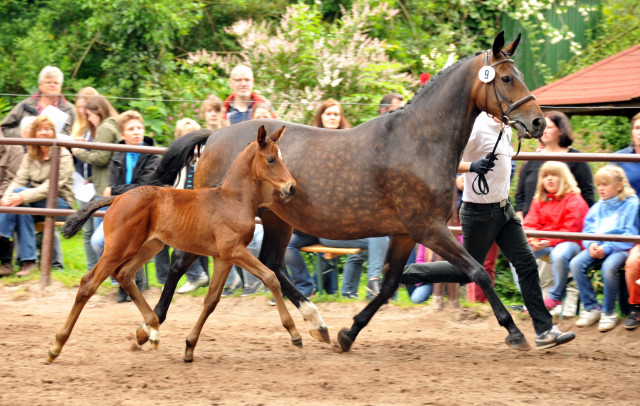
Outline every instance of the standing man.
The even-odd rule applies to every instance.
[[[504,126],[504,132],[498,142],[500,131],[503,125],[498,119],[482,112],[476,120],[457,171],[464,174],[463,202],[460,211],[463,240],[463,246],[478,263],[483,264],[494,240],[507,258],[515,267],[520,283],[523,298],[532,320],[536,334],[536,349],[545,349],[572,341],[575,337],[574,332],[562,332],[552,322],[552,317],[544,305],[535,258],[524,232],[521,221],[514,211],[508,199],[513,151],[511,144],[511,129]],[[445,274],[462,283],[470,282],[469,278],[445,260],[423,264],[413,264],[406,269],[401,279],[401,283],[432,283],[434,274]],[[478,177],[486,176],[486,183],[490,189],[484,194],[478,194],[479,188],[477,184]],[[499,158],[492,164],[485,156],[492,151],[498,141],[496,154]]]
[[[39,91],[30,97],[17,104],[0,123],[1,130],[5,137],[11,137],[16,138],[20,137],[20,123],[23,118],[29,116],[39,116],[45,108],[51,105],[70,115],[61,132],[68,135],[71,133],[71,129],[75,119],[75,111],[71,103],[68,102],[61,93],[63,81],[63,74],[61,70],[54,66],[46,66],[40,71],[38,79],[38,85]]]
[[[230,86],[233,92],[224,102],[224,110],[228,125],[232,125],[244,121],[250,120],[252,108],[255,103],[268,103],[264,98],[258,95],[253,92],[254,78],[251,68],[245,65],[238,65],[232,69],[229,80]]]
[[[253,72],[248,66],[240,64],[233,68],[230,75],[229,83],[233,92],[224,102],[224,116],[226,117],[227,125],[232,125],[244,121],[250,120],[253,107],[255,104],[262,103],[268,104],[267,100],[253,92],[254,80]],[[231,272],[226,280],[224,289],[222,295],[227,296],[231,295],[237,287],[243,286],[242,296],[250,295],[260,290],[263,286],[262,282],[252,274],[245,270],[240,271],[238,267],[234,266],[237,273]],[[256,256],[258,255],[262,241],[262,235],[261,230],[257,227],[253,239],[247,248]],[[242,275],[242,278],[238,277],[238,273]]]

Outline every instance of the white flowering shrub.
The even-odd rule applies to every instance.
[[[290,6],[277,24],[257,23],[251,20],[241,20],[226,30],[236,36],[242,49],[240,53],[224,56],[203,50],[189,54],[186,63],[199,67],[208,66],[227,75],[237,63],[247,64],[253,69],[255,78],[255,90],[271,102],[279,117],[285,120],[310,124],[316,109],[321,102],[329,98],[334,98],[342,103],[348,120],[354,125],[376,116],[378,103],[385,94],[395,92],[410,96],[418,86],[418,79],[404,72],[404,66],[390,59],[386,52],[387,42],[367,36],[369,27],[378,20],[391,18],[398,12],[383,2],[373,7],[365,1],[355,1],[350,12],[343,9],[343,18],[332,24],[323,23],[317,7],[303,4],[297,4]]]

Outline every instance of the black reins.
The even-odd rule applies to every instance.
[[[535,96],[530,94],[521,98],[513,103],[510,103],[507,98],[502,95],[495,84],[495,76],[491,81],[487,82],[482,81],[485,85],[485,112],[487,111],[488,103],[488,92],[489,84],[493,85],[494,94],[500,111],[500,117],[501,125],[498,137],[492,151],[486,157],[489,161],[487,166],[491,168],[493,162],[497,159],[496,151],[504,131],[505,125],[511,125],[518,122],[517,120],[511,120],[508,116],[512,111],[528,101],[535,100]],[[476,178],[472,183],[472,188],[473,192],[479,195],[487,195],[489,192],[489,186],[484,174],[477,174]],[[503,63],[516,63],[504,53],[505,59],[489,64],[489,57],[490,49],[485,52],[485,65],[493,69],[496,66]],[[521,147],[521,135],[518,136],[518,149],[515,155],[517,156]],[[502,103],[506,103],[507,110],[503,112]]]

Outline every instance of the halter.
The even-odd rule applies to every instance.
[[[506,97],[500,92],[495,84],[495,78],[488,82],[482,82],[486,85],[485,90],[485,112],[487,111],[488,97],[488,90],[489,84],[493,84],[493,88],[500,113],[501,126],[497,140],[491,152],[486,157],[489,161],[489,165],[497,159],[496,150],[503,134],[505,125],[512,125],[519,122],[518,120],[511,120],[508,116],[512,111],[528,101],[535,100],[535,96],[530,94],[521,98],[513,103],[510,103]],[[473,192],[479,195],[485,195],[489,193],[489,187],[484,174],[478,174],[476,178],[472,183],[472,188]],[[485,52],[485,65],[493,68],[498,65],[504,63],[515,63],[512,59],[508,58],[489,64],[489,57],[490,49]],[[520,152],[522,135],[518,135],[518,148],[516,155]],[[507,110],[503,112],[502,103],[506,104]],[[520,122],[525,128],[524,124]],[[476,181],[478,184],[476,188]]]

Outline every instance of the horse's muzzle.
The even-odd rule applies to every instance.
[[[530,123],[529,127],[525,126],[521,121],[515,121],[511,126],[518,131],[518,135],[523,138],[531,139],[532,138],[537,139],[541,137],[543,133],[546,126],[546,121],[542,118],[536,118]]]
[[[294,183],[288,183],[288,184],[284,186],[281,190],[281,194],[280,196],[282,200],[287,201],[292,197],[293,197],[296,191],[296,187]]]

